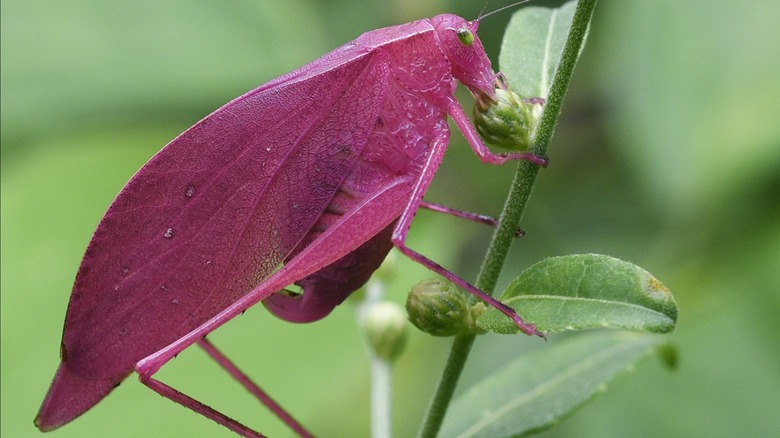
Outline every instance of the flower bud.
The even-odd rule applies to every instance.
[[[434,336],[452,336],[472,332],[481,332],[474,323],[477,317],[485,312],[485,305],[479,303],[470,308],[465,296],[456,286],[449,282],[439,279],[423,280],[412,288],[406,302],[406,308],[411,322],[420,330]]]
[[[361,318],[361,327],[374,355],[388,362],[394,361],[402,352],[406,342],[407,334],[407,323],[403,310],[400,305],[387,301],[370,304]]]
[[[525,151],[531,146],[532,134],[538,120],[538,112],[533,110],[534,105],[525,103],[519,96],[504,86],[500,85],[495,88],[494,96],[480,95],[473,108],[474,123],[478,132],[484,141],[499,147],[514,151]]]

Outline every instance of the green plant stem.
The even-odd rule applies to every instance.
[[[519,165],[496,230],[484,260],[475,285],[483,291],[489,294],[493,293],[521,218],[523,214],[539,171],[539,166],[522,160]],[[536,155],[545,157],[578,56],[583,45],[596,0],[579,0],[562,54],[560,62],[555,74],[539,125],[537,129],[531,150]],[[455,337],[440,380],[418,436],[424,438],[434,438],[438,433],[476,336],[470,334]]]
[[[372,353],[370,361],[371,363],[371,438],[389,438],[392,436],[391,431],[391,395],[392,363],[379,357]]]
[[[370,410],[371,414],[371,438],[388,438],[392,437],[391,428],[391,401],[392,363],[378,356],[368,342],[365,347],[369,350],[370,358],[371,396]],[[357,307],[356,318],[359,326],[364,318],[370,307],[380,302],[384,293],[384,287],[382,281],[377,279],[373,279],[367,284],[365,300]]]

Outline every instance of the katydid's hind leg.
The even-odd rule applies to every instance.
[[[202,338],[198,343],[207,353],[210,357],[231,375],[236,380],[270,410],[281,420],[301,437],[313,437],[313,435],[309,432],[288,412],[274,400],[244,373],[228,358],[220,351],[206,338]]]
[[[454,216],[463,219],[488,225],[494,228],[496,228],[498,224],[498,219],[492,216],[460,210],[445,206],[440,204],[432,203],[423,200],[420,204],[420,207],[433,211]],[[521,237],[525,235],[525,232],[519,228],[515,232],[515,237]]]
[[[238,434],[244,437],[263,437],[265,436],[236,421],[216,410],[158,380],[152,378],[152,374],[143,374],[139,372],[139,378],[142,383],[159,394],[183,406],[208,418]]]
[[[157,358],[150,361],[141,361],[136,367],[136,371],[139,375],[139,380],[145,385],[159,394],[189,409],[206,417],[244,437],[263,437],[265,436],[203,403],[152,377],[168,359],[163,359],[163,363],[159,363]],[[257,398],[295,432],[302,437],[313,437],[310,433],[299,424],[295,419],[270,397],[207,340],[203,338],[197,342],[207,353],[213,359],[245,388]]]

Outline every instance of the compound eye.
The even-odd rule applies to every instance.
[[[474,41],[474,35],[469,29],[465,28],[461,28],[456,31],[459,41],[466,46],[471,46]]]

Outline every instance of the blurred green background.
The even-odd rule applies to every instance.
[[[603,2],[597,6],[589,41],[575,75],[550,152],[552,165],[543,171],[522,226],[529,234],[515,244],[501,283],[505,285],[525,267],[546,256],[586,252],[606,253],[635,263],[651,271],[673,291],[681,308],[678,328],[670,338],[680,351],[679,370],[669,373],[656,361],[648,361],[617,381],[607,393],[545,436],[774,436],[780,428],[780,192],[780,6],[773,0],[750,2],[665,0],[650,2]],[[356,37],[363,31],[447,12],[475,18],[483,2],[396,1],[154,1],[116,2],[4,0],[1,5],[2,79],[2,413],[0,432],[4,437],[40,436],[32,422],[56,367],[62,323],[73,278],[86,245],[104,210],[128,178],[166,142],[221,104]],[[368,358],[355,327],[354,306],[345,304],[326,320],[312,325],[284,324],[255,307],[210,338],[315,433],[322,436],[366,436],[368,432]],[[233,436],[226,430],[150,392],[132,376],[104,402],[51,436]],[[160,378],[274,437],[290,434],[198,350],[190,349],[162,369]],[[482,166],[457,133],[427,199],[464,209],[497,214],[514,168]],[[398,437],[411,436],[417,428],[450,342],[413,333],[407,351],[395,367],[394,428]],[[410,235],[410,245],[472,279],[491,233],[484,228],[422,211]],[[545,345],[535,339],[492,335],[478,341],[459,390],[520,354]],[[410,286],[431,274],[399,257],[388,298],[402,303]],[[508,12],[483,21],[480,33],[495,60]]]

